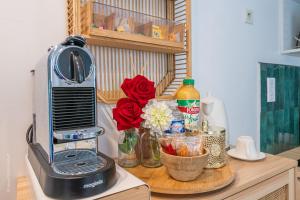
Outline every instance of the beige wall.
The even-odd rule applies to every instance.
[[[27,128],[31,122],[31,116],[32,104],[31,100],[32,94],[32,78],[30,72],[34,67],[38,59],[46,52],[49,45],[55,44],[63,40],[66,34],[65,5],[65,0],[27,0],[25,1],[1,1],[0,12],[0,108],[0,199],[15,199],[15,177],[25,173],[24,159],[27,148],[25,140],[25,133]]]

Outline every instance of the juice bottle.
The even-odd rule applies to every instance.
[[[189,78],[187,78],[183,80],[183,85],[179,90],[176,95],[177,102],[178,104],[178,109],[183,113],[185,122],[185,128],[187,132],[191,132],[196,131],[199,129],[200,125],[200,94],[194,87],[194,80]]]

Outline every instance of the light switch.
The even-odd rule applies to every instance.
[[[253,18],[253,11],[249,9],[246,9],[245,14],[245,23],[250,24],[252,25],[254,21]]]
[[[267,78],[267,102],[274,102],[277,100],[275,99],[276,95],[275,91],[276,83],[275,78]]]

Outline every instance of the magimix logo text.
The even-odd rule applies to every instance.
[[[97,181],[92,183],[86,184],[82,187],[85,189],[90,188],[93,188],[97,186],[98,185],[102,184],[103,182],[103,180],[99,180]]]

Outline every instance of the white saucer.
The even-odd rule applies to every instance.
[[[249,161],[256,161],[264,159],[266,157],[265,153],[261,152],[259,152],[257,157],[255,158],[247,158],[241,155],[236,152],[236,149],[231,149],[227,151],[227,154],[232,157],[235,158],[242,160]]]

